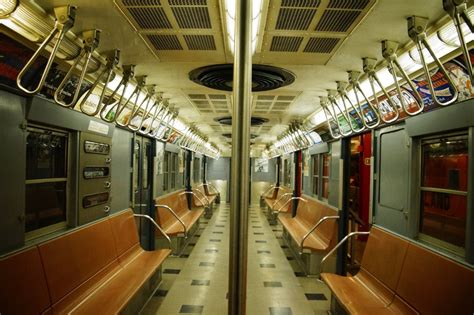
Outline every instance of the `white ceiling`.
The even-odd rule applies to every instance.
[[[262,128],[255,128],[251,131],[261,136],[254,142],[262,144],[273,141],[291,120],[305,118],[319,108],[317,97],[326,95],[326,89],[335,89],[337,80],[347,80],[347,70],[362,70],[362,57],[382,58],[380,41],[386,39],[407,43],[409,39],[407,33],[406,18],[412,14],[427,17],[433,22],[445,15],[441,0],[366,0],[368,5],[345,32],[314,31],[330,1],[336,1],[340,4],[349,3],[364,3],[364,0],[265,0],[260,48],[254,58],[254,63],[268,64],[288,69],[297,76],[294,83],[279,90],[257,93],[253,99],[254,115],[262,116],[271,120]],[[208,11],[210,28],[192,29],[180,27],[173,18],[169,18],[170,28],[142,30],[131,18],[122,1],[136,4],[144,0],[101,0],[35,0],[39,5],[49,12],[56,6],[69,4],[78,6],[74,32],[79,35],[83,30],[97,28],[102,30],[99,52],[117,48],[121,50],[121,64],[136,64],[136,75],[148,75],[147,82],[156,85],[179,111],[179,115],[185,122],[192,123],[214,143],[226,143],[230,139],[220,136],[230,128],[220,128],[214,118],[230,115],[232,94],[203,87],[189,80],[188,73],[193,69],[207,65],[231,62],[232,56],[226,47],[223,0],[161,0],[161,8],[171,17],[170,3],[185,2]],[[290,16],[283,24],[306,29],[300,30],[276,30],[282,2],[286,5],[303,4],[308,6],[318,2],[316,11],[311,13],[311,7],[305,7],[307,22],[294,26]],[[184,50],[156,50],[146,38],[148,34],[176,36]],[[322,38],[340,38],[330,53],[309,53],[303,51],[311,37]],[[301,43],[296,52],[279,52],[271,51],[273,36],[302,37]],[[189,43],[184,40],[184,35],[205,35],[213,37],[215,50],[188,50]],[[226,104],[217,102],[213,103],[212,95],[224,95]],[[275,106],[278,96],[288,97],[275,107],[265,110],[265,106]],[[209,105],[202,103],[191,95],[204,95]],[[188,23],[206,24],[206,21],[195,21],[191,18]],[[156,3],[157,0],[145,0],[149,3]],[[267,96],[267,100],[258,98],[262,95]],[[345,21],[329,21],[340,24]]]

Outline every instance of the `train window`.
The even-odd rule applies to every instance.
[[[312,156],[312,191],[313,195],[318,195],[319,187],[319,156],[320,155],[316,154]]]
[[[289,159],[285,159],[284,162],[283,172],[284,178],[284,185],[286,186],[290,186],[291,184],[291,171],[290,166]]]
[[[330,162],[331,158],[329,153],[326,153],[322,154],[322,198],[327,199],[328,199],[329,193],[329,176]]]
[[[448,249],[460,255],[464,255],[466,233],[467,201],[468,169],[468,135],[457,135],[455,136],[441,137],[422,140],[421,147],[420,216],[420,239]]]
[[[193,180],[195,183],[199,182],[200,170],[200,159],[196,158],[194,158],[193,163]]]
[[[166,152],[164,153],[163,166],[163,191],[167,191],[168,189],[169,177],[168,179],[169,171],[169,161],[171,153],[170,152]]]
[[[26,196],[25,225],[26,237],[30,238],[62,228],[66,226],[67,201],[68,173],[67,157],[68,155],[68,134],[64,132],[36,127],[28,127],[27,131],[26,152]]]

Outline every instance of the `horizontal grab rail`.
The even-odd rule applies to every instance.
[[[281,212],[282,209],[291,201],[296,200],[300,200],[306,203],[307,203],[307,200],[301,197],[293,196],[295,197],[292,197],[285,202],[277,211],[272,211],[275,213],[277,213]]]
[[[283,200],[281,199],[289,195],[293,195],[293,193],[286,193],[281,196],[273,203],[272,208],[280,201]]]

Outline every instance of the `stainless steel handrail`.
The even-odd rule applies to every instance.
[[[113,80],[114,74],[114,70],[117,66],[119,62],[120,58],[120,50],[116,49],[107,54],[107,63],[102,72],[99,74],[91,87],[85,95],[79,105],[81,112],[89,116],[96,116],[100,111],[103,105],[103,101],[107,89],[107,85]],[[87,100],[106,74],[104,83],[103,81],[104,86],[102,90],[96,107],[94,111],[90,112],[86,111],[85,105]]]
[[[274,209],[273,213],[280,213],[281,211],[290,201],[295,200],[300,200],[306,203],[307,203],[307,200],[301,197],[293,196],[295,197],[293,197],[289,199],[277,210],[275,211]]]
[[[216,194],[220,194],[219,190],[211,183],[204,183],[201,185],[206,186],[208,186],[212,188],[215,192]]]
[[[289,195],[293,195],[293,193],[286,193],[281,196],[273,203],[272,208],[274,208],[277,203],[283,199],[281,198],[283,198]]]
[[[93,30],[84,31],[82,36],[84,45],[79,55],[75,60],[70,68],[57,88],[54,94],[54,99],[56,103],[64,107],[70,108],[74,106],[77,102],[83,81],[87,72],[89,63],[92,57],[93,53],[98,46],[100,41],[100,30],[95,29]],[[60,97],[64,92],[63,90],[66,85],[72,76],[74,72],[79,65],[81,65],[81,70],[79,78],[70,102],[68,103],[64,102]]]
[[[306,233],[300,243],[300,254],[304,253],[303,252],[304,241],[311,235],[311,233],[315,231],[321,224],[327,220],[334,219],[339,219],[339,216],[324,216]]]
[[[364,119],[358,109],[357,109],[349,98],[346,91],[347,86],[347,82],[339,81],[337,81],[337,90],[340,96],[343,103],[343,105],[345,109],[347,108],[346,104],[346,100],[355,112],[359,119],[361,120],[362,126],[360,127],[357,126],[355,127],[352,126],[352,120],[350,116],[351,116],[349,112],[347,112],[347,116],[349,119],[349,123],[351,124],[351,128],[353,132],[357,133],[362,131],[365,130],[365,125],[363,122]]]
[[[411,16],[407,18],[408,31],[408,35],[416,45],[420,58],[433,101],[440,106],[446,106],[456,102],[458,95],[458,91],[453,81],[442,63],[436,55],[427,41],[426,28],[428,22],[427,18],[416,16]],[[451,100],[444,102],[439,101],[434,89],[432,80],[428,65],[423,54],[423,46],[425,47],[444,76],[454,93],[453,97]]]
[[[173,125],[177,117],[177,113],[173,113],[170,117],[170,119],[167,124],[168,124],[168,130],[165,132],[164,133],[161,138],[162,141],[167,142],[169,141],[172,135],[173,127]],[[167,136],[166,133],[167,133],[168,133]],[[165,136],[166,134],[166,138],[165,137]]]
[[[158,208],[162,208],[166,209],[171,212],[171,213],[180,223],[183,227],[184,231],[184,235],[186,239],[188,237],[187,232],[187,228],[183,221],[181,219],[175,212],[172,208],[166,205],[164,205],[156,204],[155,207]]]
[[[134,71],[135,65],[122,65],[123,70],[123,74],[122,78],[120,82],[112,93],[109,97],[109,101],[113,102],[115,96],[118,92],[121,87],[123,87],[122,93],[120,95],[119,99],[116,104],[112,104],[110,109],[108,109],[109,106],[105,104],[101,107],[100,114],[101,119],[109,123],[113,123],[115,120],[122,101],[124,97],[127,86],[130,81],[134,76]],[[115,113],[114,111],[115,108]]]
[[[381,122],[380,118],[380,114],[378,110],[373,105],[368,98],[360,86],[359,82],[360,72],[356,71],[349,71],[348,73],[349,81],[353,88],[356,99],[357,104],[359,104],[359,108],[362,113],[362,105],[359,99],[358,92],[361,93],[364,99],[368,106],[374,114],[376,119],[375,118],[375,122],[370,124],[366,122],[365,116],[362,122],[364,123],[365,127],[369,129],[373,129],[379,126],[380,122]]]
[[[351,134],[353,132],[355,132],[351,123],[350,122],[350,118],[348,117],[348,113],[346,112],[346,108],[342,109],[342,111],[336,99],[336,97],[338,94],[336,90],[327,90],[328,94],[328,98],[329,102],[333,105],[334,112],[336,113],[336,111],[334,108],[334,106],[338,109],[343,118],[347,123],[347,124],[351,130],[350,132],[346,133],[343,132],[342,127],[341,129],[341,133],[343,136],[347,136]],[[338,124],[338,126],[341,126],[339,122],[339,120],[337,120]],[[344,106],[345,107],[345,104],[343,104]],[[337,118],[337,113],[336,116]]]
[[[145,218],[151,221],[152,223],[160,232],[167,240],[169,244],[169,248],[171,248],[171,240],[169,236],[165,233],[163,229],[159,226],[155,220],[148,215],[138,214],[134,214],[133,213],[134,217]]]
[[[194,192],[199,192],[206,202],[208,207],[210,208],[210,202],[208,198],[203,193],[196,189],[192,191],[186,191],[183,193],[191,194],[197,198],[199,202],[203,205],[205,205],[205,204],[201,198],[197,196],[198,195]]]
[[[115,123],[120,126],[124,127],[128,127],[131,117],[135,112],[143,104],[138,104],[138,100],[140,95],[140,93],[145,86],[146,82],[146,76],[137,76],[136,78],[137,84],[134,90],[123,105],[119,109],[118,107],[114,119]],[[121,115],[135,95],[135,99],[129,116],[124,116],[124,122],[120,121]],[[142,102],[148,100],[148,96],[147,94]]]
[[[449,14],[452,19],[456,29],[463,53],[466,67],[472,82],[474,79],[473,71],[470,54],[462,31],[461,24],[462,24],[461,19],[462,18],[473,34],[474,32],[474,26],[470,19],[468,15],[467,8],[467,0],[443,0],[443,7],[445,11]]]
[[[396,121],[399,117],[399,112],[397,107],[394,103],[392,99],[378,77],[375,71],[376,59],[365,57],[367,58],[363,58],[363,71],[367,74],[372,91],[375,103],[380,115],[380,118],[386,123],[391,123]],[[380,103],[377,96],[375,89],[375,82],[378,84],[386,98],[386,100],[391,110],[395,112],[395,116],[391,119],[385,119],[381,112],[380,107]]]
[[[75,20],[76,10],[75,6],[68,5],[54,8],[54,12],[56,19],[55,24],[52,30],[32,56],[19,73],[16,81],[19,88],[24,92],[28,94],[37,94],[42,88],[61,44],[67,32],[73,27]],[[57,35],[57,38],[42,74],[37,86],[34,89],[30,90],[23,86],[21,81],[26,72],[31,68],[36,60]]]
[[[151,136],[157,138],[155,139],[159,139],[158,134],[159,136],[160,129],[163,124],[164,124],[164,120],[169,114],[168,102],[167,99],[163,99],[162,102],[162,108],[156,118],[157,118],[159,122],[157,127],[153,129],[150,133]],[[159,119],[159,114],[163,114],[162,115]]]
[[[357,235],[368,235],[371,233],[369,232],[352,232],[347,235],[333,248],[322,258],[320,265],[319,275],[319,279],[321,282],[321,272],[322,274],[324,264],[329,257],[345,242],[350,238]]]
[[[340,129],[339,124],[336,118],[333,114],[329,109],[328,105],[328,101],[326,97],[320,97],[320,104],[323,109],[328,127],[328,129],[333,139],[339,139],[342,137],[342,133],[340,132],[341,128]],[[338,128],[339,130],[339,134],[337,135],[335,134],[331,125],[331,119]],[[327,112],[328,114],[328,111],[331,117],[328,117]]]
[[[265,192],[261,194],[261,196],[262,198],[266,196],[269,192],[276,189],[277,188],[279,188],[279,186],[273,185],[271,185]]]
[[[389,72],[391,72],[400,101],[400,102],[405,113],[411,116],[413,116],[423,112],[424,108],[424,103],[423,99],[420,95],[415,85],[403,68],[401,66],[399,62],[396,54],[399,44],[393,41],[384,40],[382,43],[382,55],[386,60],[388,64],[388,68]],[[415,111],[409,111],[405,98],[403,96],[399,82],[398,83],[397,72],[401,74],[403,78],[409,85],[412,90],[414,96],[419,103],[419,108]]]

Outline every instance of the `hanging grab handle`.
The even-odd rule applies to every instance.
[[[147,126],[144,129],[146,118],[143,122],[138,132],[145,135],[149,135],[151,131],[152,126],[156,120],[163,107],[162,104],[162,94],[161,92],[155,95],[155,99],[149,113],[150,114],[148,118],[152,118],[151,119]],[[151,115],[152,109],[154,109],[152,114]]]
[[[407,19],[408,25],[408,33],[409,37],[413,40],[416,45],[423,67],[424,72],[427,80],[432,98],[435,103],[441,106],[445,106],[449,105],[453,103],[457,100],[458,95],[458,91],[451,78],[447,72],[444,66],[436,55],[427,41],[426,30],[428,19],[426,18],[416,16],[412,16]],[[425,59],[423,52],[423,46],[425,47],[443,74],[454,93],[453,97],[451,100],[444,102],[440,101],[437,96],[434,89],[433,84],[428,65]]]
[[[362,121],[365,127],[371,129],[376,128],[380,123],[380,115],[378,111],[368,99],[366,95],[363,91],[359,84],[358,80],[360,76],[360,72],[356,71],[348,71],[349,81],[353,88],[356,99],[357,104],[359,104],[359,109],[361,113],[363,112],[361,103],[359,99],[358,92],[361,93],[364,99],[368,106],[374,114],[375,118],[373,123],[367,123],[367,122],[364,115],[361,115],[365,118]]]
[[[333,90],[328,90],[328,99],[330,104],[332,104],[332,108],[334,112],[334,117],[336,118],[336,122],[342,136],[347,136],[351,134],[353,130],[352,131],[352,126],[349,119],[346,114],[345,107],[342,111],[336,100],[337,91]],[[337,109],[342,116],[351,130],[346,133],[344,132],[341,124],[338,118],[338,114],[336,110]]]
[[[81,111],[85,114],[89,116],[96,116],[100,111],[103,105],[103,100],[105,96],[106,89],[108,84],[113,80],[115,67],[118,65],[120,57],[120,50],[117,49],[108,54],[106,67],[103,70],[97,77],[93,84],[81,101],[79,106]],[[85,105],[87,100],[98,85],[103,79],[105,74],[105,81],[103,82],[104,86],[101,92],[99,99],[95,108],[92,112],[88,111]]]
[[[54,8],[54,12],[56,17],[55,25],[50,33],[18,74],[16,82],[18,87],[24,92],[32,95],[38,93],[44,85],[46,79],[58,50],[65,36],[65,35],[74,24],[76,12],[76,7],[68,5]],[[40,80],[34,89],[30,90],[22,85],[23,76],[27,73],[44,50],[52,41],[56,36],[56,41],[53,47],[42,74]]]
[[[461,25],[463,20],[469,28],[472,33],[474,33],[474,26],[469,17],[467,13],[467,0],[443,0],[443,6],[444,10],[448,13],[453,20],[459,38],[465,61],[465,64],[472,82],[474,79],[473,70],[470,55],[464,35],[462,31]]]
[[[363,123],[364,117],[361,115],[360,106],[358,110],[349,98],[346,91],[347,86],[347,82],[339,81],[337,81],[337,89],[340,96],[341,97],[344,108],[347,108],[346,104],[346,100],[348,102],[350,106],[355,112],[357,116],[361,121],[362,125],[361,127],[357,126],[354,127],[352,123],[353,119],[351,119],[351,116],[349,112],[347,112],[347,117],[349,121],[351,128],[352,131],[356,133],[363,131],[365,129],[365,125]]]
[[[172,127],[176,119],[177,115],[177,113],[172,113],[170,116],[170,118],[167,124],[168,124],[168,130],[166,130],[163,134],[161,138],[162,141],[167,142],[170,140],[172,133],[173,127]],[[166,135],[166,139],[165,136],[165,134]],[[169,133],[167,134],[165,133]]]
[[[138,100],[140,93],[144,87],[146,83],[146,76],[136,76],[137,84],[134,90],[131,95],[127,98],[126,102],[117,110],[115,117],[115,123],[120,126],[124,127],[128,127],[129,123],[130,123],[131,117],[142,104],[138,105]],[[135,95],[135,100],[131,111],[129,116],[123,117],[123,123],[120,119],[121,115]],[[146,96],[142,103],[148,100],[148,96]]]
[[[123,65],[123,76],[120,82],[112,93],[108,98],[108,102],[113,102],[115,96],[118,92],[121,87],[124,87],[117,103],[112,105],[111,108],[108,109],[109,106],[105,103],[100,111],[100,115],[101,119],[109,123],[113,123],[118,115],[118,111],[120,110],[120,105],[124,97],[126,89],[130,80],[134,77],[134,65]]]
[[[84,46],[81,51],[81,52],[72,65],[56,90],[54,94],[54,98],[57,103],[62,106],[68,108],[72,107],[76,104],[88,67],[90,61],[94,50],[98,47],[100,39],[100,30],[93,30],[83,31],[83,40]],[[64,88],[72,76],[73,72],[80,64],[82,68],[79,79],[72,98],[70,102],[66,103],[60,98],[61,94],[64,94]]]
[[[412,116],[416,115],[420,113],[424,110],[424,103],[423,99],[420,95],[415,85],[400,64],[397,57],[396,52],[398,48],[398,43],[393,41],[384,40],[382,43],[382,54],[388,63],[388,69],[391,73],[393,77],[400,102],[405,113]],[[398,83],[397,72],[401,74],[403,78],[409,85],[416,99],[420,104],[417,110],[413,111],[409,110],[407,102],[403,96],[399,82]]]
[[[324,115],[325,113],[326,120],[328,127],[328,129],[333,139],[338,139],[342,137],[342,134],[340,130],[339,125],[336,120],[336,118],[333,114],[329,109],[328,103],[329,103],[327,98],[325,97],[320,97],[320,104],[323,109]],[[335,133],[331,125],[331,119],[335,125],[338,126],[339,130],[339,134],[337,136]],[[328,115],[329,112],[329,117]]]
[[[147,90],[145,99],[142,102],[135,112],[130,116],[127,126],[129,129],[135,132],[139,131],[142,127],[145,119],[149,116],[150,112],[154,105],[154,102],[152,102],[152,97],[155,93],[155,85],[151,85]],[[134,126],[131,122],[137,117],[141,117],[139,121],[139,123]],[[143,108],[142,105],[146,103],[146,104]],[[151,107],[150,105],[151,102]]]
[[[392,99],[384,87],[381,83],[375,71],[376,59],[370,58],[363,58],[363,70],[368,76],[373,95],[374,100],[377,108],[380,114],[380,118],[386,123],[391,123],[395,121],[399,118],[399,112],[397,107],[394,103]],[[381,112],[381,106],[378,100],[375,89],[375,82],[378,84],[386,98],[388,104],[389,110],[395,113],[394,117],[390,119],[386,119]]]

